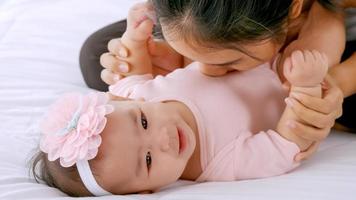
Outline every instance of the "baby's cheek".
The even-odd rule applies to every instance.
[[[166,164],[162,165],[160,170],[158,170],[157,176],[160,181],[165,184],[169,184],[174,182],[178,180],[181,176],[185,168],[186,164],[186,162],[181,160],[171,160],[173,161],[168,161]]]
[[[175,182],[179,179],[179,176],[173,171],[170,172],[166,170],[162,171],[159,171],[161,172],[154,174],[156,175],[151,174],[150,177],[150,181],[151,185],[150,189],[151,189],[154,191],[161,188],[171,184]]]

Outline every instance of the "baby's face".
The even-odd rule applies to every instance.
[[[169,103],[152,103],[136,101],[114,101],[110,103],[115,106],[115,111],[111,114],[107,116],[107,124],[102,134],[102,143],[97,157],[94,172],[96,178],[100,185],[110,192],[116,194],[136,193],[138,192],[153,191],[176,181],[182,174],[189,159],[194,151],[196,144],[194,132],[176,106]]]

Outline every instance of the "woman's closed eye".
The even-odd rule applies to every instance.
[[[232,67],[238,64],[240,64],[242,59],[241,58],[227,63],[220,64],[216,64],[213,66],[220,67],[226,67],[224,68],[228,67]]]
[[[141,111],[141,123],[142,127],[146,130],[148,127],[148,122],[146,117],[144,113]]]

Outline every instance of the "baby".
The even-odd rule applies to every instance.
[[[35,160],[33,167],[36,177],[72,196],[81,196],[137,193],[155,191],[179,179],[199,181],[229,181],[276,176],[292,170],[299,164],[294,161],[294,155],[310,147],[311,141],[305,141],[289,132],[284,126],[289,119],[294,119],[294,113],[287,107],[284,112],[284,101],[287,95],[284,90],[275,69],[275,63],[267,63],[246,72],[232,72],[222,77],[209,77],[200,73],[198,63],[193,63],[185,69],[179,69],[165,76],[152,77],[152,68],[147,52],[147,42],[152,21],[143,18],[139,24],[132,23],[140,15],[131,10],[128,20],[128,28],[121,41],[129,49],[135,49],[134,54],[130,56],[134,74],[124,78],[109,88],[114,96],[111,101],[105,93],[94,93],[83,95],[74,93],[63,96],[52,105],[41,125],[42,136],[40,144],[41,151]],[[284,73],[292,85],[292,90],[320,96],[321,91],[320,84],[326,73],[328,66],[324,56],[317,52],[295,52],[284,66]],[[39,175],[34,168],[39,164]]]

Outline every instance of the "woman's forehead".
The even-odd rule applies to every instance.
[[[201,46],[195,46],[184,40],[168,40],[167,41],[172,48],[182,55],[195,61],[208,64],[220,64],[238,60],[245,59],[261,60],[265,60],[265,58],[269,58],[277,53],[281,46],[272,40],[268,40],[252,43],[240,45],[235,48],[223,48],[217,47],[217,48]]]
[[[182,40],[178,41],[167,41],[177,52],[187,57],[197,61],[203,61],[207,63],[212,62],[223,62],[227,60],[239,59],[240,58],[245,56],[243,53],[237,50],[229,49],[216,48],[200,47],[193,46],[189,44]]]

